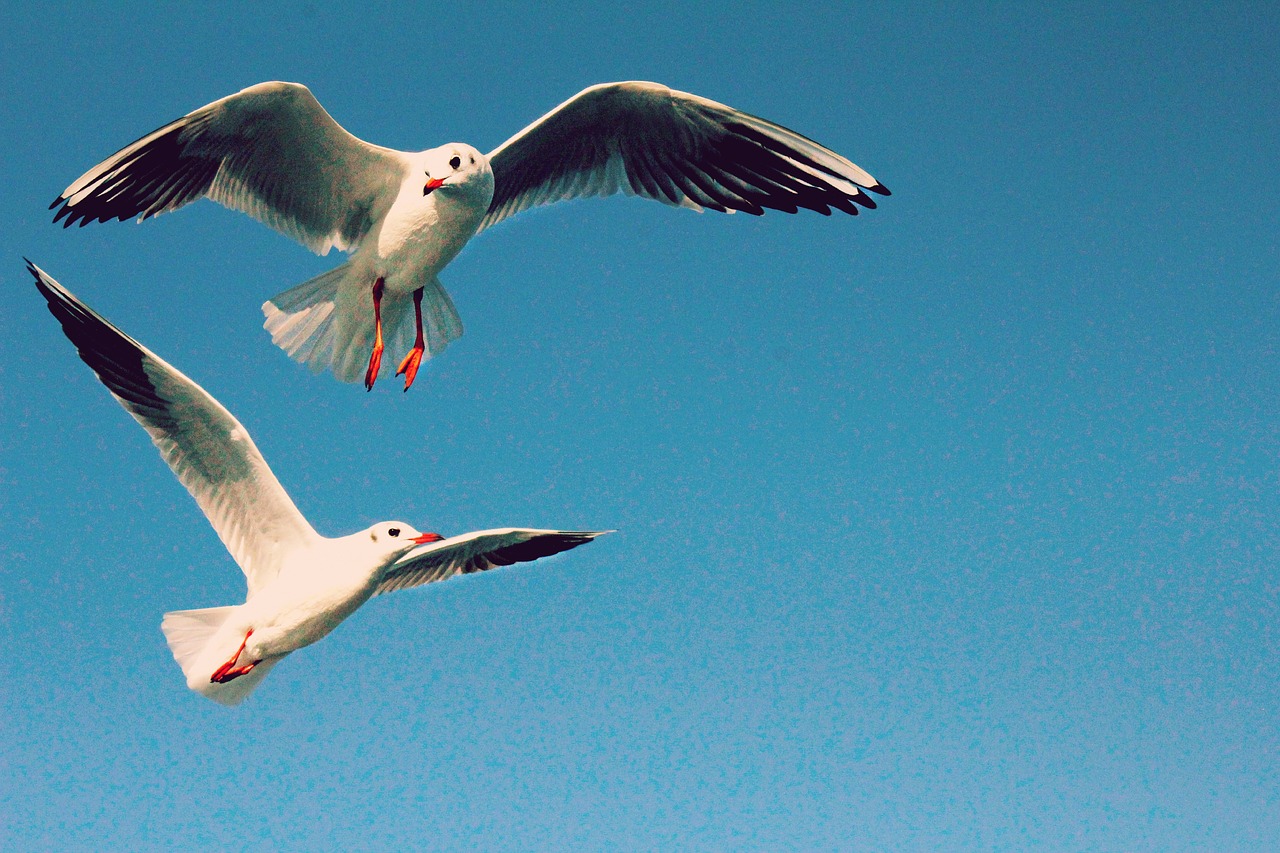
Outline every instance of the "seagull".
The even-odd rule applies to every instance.
[[[761,215],[766,207],[795,214],[802,207],[828,216],[833,208],[851,214],[877,205],[864,190],[887,196],[890,192],[867,172],[831,150],[785,127],[702,97],[644,81],[597,84],[582,91],[486,154],[465,143],[451,143],[418,152],[404,152],[366,143],[342,129],[304,85],[277,81],[258,84],[202,107],[133,142],[80,176],[49,206],[64,226],[136,217],[141,221],[205,197],[251,216],[323,255],[335,247],[353,254],[346,263],[269,299],[262,307],[273,342],[317,373],[329,368],[339,380],[375,385],[385,346],[407,351],[396,372],[410,388],[422,362],[463,334],[460,318],[438,275],[474,235],[523,210],[556,201],[621,192],[684,208]],[[413,305],[413,344],[409,346],[409,298]]]
[[[372,596],[519,562],[531,561],[582,545],[609,531],[572,531],[512,528],[485,530],[447,538],[397,521],[383,522],[347,536],[329,539],[318,534],[297,509],[240,423],[205,390],[99,315],[28,260],[37,287],[81,357],[123,407],[143,426],[167,463],[198,504],[246,577],[247,593],[244,604],[165,613],[161,624],[165,637],[192,690],[225,705],[239,704],[283,657],[326,636]]]

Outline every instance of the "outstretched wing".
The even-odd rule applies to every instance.
[[[375,595],[447,579],[457,575],[484,571],[497,567],[535,560],[577,547],[611,531],[568,531],[507,528],[467,533],[425,545],[410,552],[391,566],[375,590]]]
[[[850,214],[876,206],[864,189],[888,196],[889,191],[867,172],[827,148],[789,129],[707,99],[645,81],[600,84],[586,89],[529,126],[488,155],[495,178],[495,194],[480,230],[530,207],[578,197],[609,195],[620,191],[683,207],[762,214],[765,207],[795,214],[802,207],[828,215],[832,207]]]
[[[241,423],[199,386],[101,317],[31,262],[27,265],[50,310],[85,362],[120,403],[147,431],[164,459],[196,501],[246,576],[250,596],[277,575],[284,555],[319,538],[286,494]]]
[[[130,144],[77,179],[49,206],[65,226],[112,219],[145,218],[176,209],[205,196],[233,209],[244,212],[323,255],[334,245],[343,250],[354,247],[394,201],[409,164],[403,153],[362,142],[338,125],[304,85],[267,81],[206,105]]]

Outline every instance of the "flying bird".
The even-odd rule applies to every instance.
[[[319,536],[297,509],[240,423],[201,387],[100,316],[32,263],[27,263],[40,292],[79,354],[122,406],[145,428],[164,459],[196,501],[247,578],[247,595],[244,604],[165,613],[161,629],[192,690],[228,706],[240,703],[282,658],[321,639],[374,595],[544,557],[582,545],[605,532],[509,528],[478,531],[448,538],[393,520],[341,538]]]
[[[864,190],[889,196],[885,186],[852,162],[794,131],[722,104],[652,82],[603,83],[583,90],[487,154],[465,143],[451,143],[418,152],[404,152],[365,143],[339,126],[303,84],[264,82],[199,108],[128,145],[73,181],[50,206],[64,224],[152,217],[204,197],[246,213],[322,255],[335,247],[353,254],[345,264],[271,298],[262,306],[273,341],[299,362],[371,389],[380,371],[384,347],[407,352],[396,371],[410,388],[422,362],[462,334],[461,320],[438,275],[476,233],[530,207],[573,198],[626,193],[681,207],[761,215],[766,208],[793,213],[804,207],[828,216],[833,208],[851,214],[877,205]]]

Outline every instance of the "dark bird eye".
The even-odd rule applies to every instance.
[[[387,533],[392,537],[398,537],[400,533],[400,528],[390,528]]]
[[[449,165],[455,170],[459,168],[461,164],[461,160],[458,156],[454,156],[449,162]]]

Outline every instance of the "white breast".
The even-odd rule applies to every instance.
[[[243,606],[245,619],[254,630],[245,650],[254,659],[284,654],[314,643],[329,633],[371,596],[380,575],[381,563],[346,554],[345,540],[325,540],[322,549],[297,555],[273,582],[256,594]]]
[[[475,192],[471,187],[443,188],[424,196],[420,180],[415,179],[402,185],[400,193],[378,230],[361,250],[376,252],[375,269],[383,277],[388,290],[407,294],[431,279],[457,255],[475,233],[487,209],[492,190],[485,194]]]

